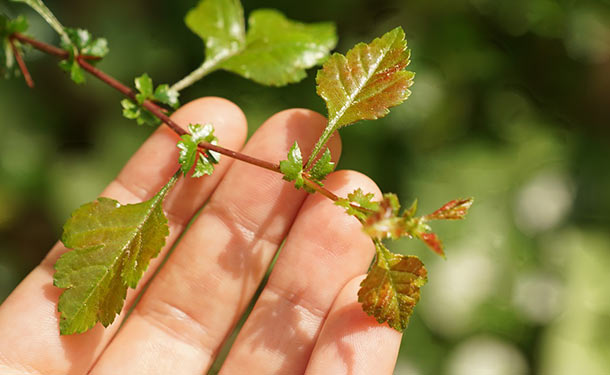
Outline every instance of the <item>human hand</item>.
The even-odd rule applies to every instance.
[[[399,333],[365,315],[357,301],[357,289],[375,251],[369,238],[362,233],[360,224],[323,196],[296,190],[276,173],[224,157],[211,177],[181,180],[169,194],[164,206],[170,224],[170,235],[159,257],[153,260],[137,289],[128,292],[123,311],[109,327],[96,326],[86,333],[60,337],[57,301],[62,290],[53,286],[53,264],[66,249],[61,243],[56,244],[39,266],[33,270],[0,307],[0,374],[200,374],[207,371],[248,305],[281,243],[286,240],[267,283],[237,338],[221,370],[221,374],[392,374],[401,337]],[[161,126],[142,146],[101,195],[126,203],[135,203],[150,198],[177,170],[177,135]],[[282,160],[295,139],[307,155],[327,122],[321,115],[305,110],[287,110],[273,116],[254,134],[245,147],[248,154],[270,161]],[[234,149],[242,148],[247,132],[245,116],[234,104],[220,98],[203,98],[187,104],[171,117],[184,127],[190,123],[213,123],[221,145]],[[379,190],[370,179],[351,170],[331,173],[324,186],[343,196],[359,187],[380,196]],[[189,228],[156,276],[151,278],[192,217],[206,201],[205,207]],[[127,312],[148,280],[149,286],[119,331]],[[334,157],[340,154],[340,140],[336,137],[328,143]]]

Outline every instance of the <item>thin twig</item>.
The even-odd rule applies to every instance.
[[[42,52],[64,59],[69,58],[69,53],[64,50],[54,46],[31,38],[24,35],[20,33],[14,33],[10,37],[20,41],[20,42],[28,44]]]
[[[34,88],[34,83],[25,63],[22,57],[21,52],[15,43],[15,38],[9,38],[9,43],[11,47],[13,54],[22,73],[27,85],[31,88]]]
[[[135,91],[120,82],[92,65],[87,60],[92,60],[92,57],[86,56],[77,56],[76,60],[81,67],[92,75],[129,98],[135,100],[136,95]],[[213,144],[203,142],[198,146],[204,150],[214,151],[232,158],[276,172],[281,173],[280,168],[278,164],[259,159],[254,157]],[[11,37],[23,43],[26,43],[39,50],[62,59],[66,59],[70,57],[67,51],[23,35],[15,32]],[[189,133],[164,113],[164,109],[149,100],[145,100],[141,105],[148,110],[178,135],[184,135]],[[308,186],[331,200],[336,201],[339,197],[327,189],[315,183],[307,176],[305,176],[305,181]],[[360,207],[355,205],[352,207],[360,209]]]

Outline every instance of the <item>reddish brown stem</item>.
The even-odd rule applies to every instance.
[[[64,50],[48,44],[28,37],[19,33],[15,33],[10,36],[13,38],[20,41],[20,42],[28,44],[42,52],[64,59],[69,58],[69,53]]]
[[[15,39],[23,43],[28,44],[39,50],[43,52],[60,58],[65,59],[69,57],[69,53],[65,50],[31,38],[19,33],[13,33],[10,37],[11,39]],[[100,57],[96,56],[83,55],[82,58],[89,61],[94,60],[100,60]]]
[[[22,57],[21,52],[17,46],[16,46],[14,38],[9,38],[9,43],[19,67],[27,84],[30,88],[34,88],[34,83],[25,63]]]
[[[311,179],[308,175],[304,173],[303,177],[306,185],[316,191],[330,199],[334,201],[338,201],[339,197],[330,191],[319,185],[312,180]],[[357,208],[357,205],[353,207]]]
[[[202,142],[198,147],[208,150],[212,150],[227,156],[274,171],[279,172],[279,165],[255,158],[241,153],[208,143]],[[79,57],[76,59],[81,67],[91,74],[131,99],[136,101],[135,92],[112,77],[101,71]],[[168,116],[163,111],[159,106],[146,99],[141,105],[162,121],[176,133],[179,135],[184,135],[188,133]]]
[[[136,92],[112,77],[90,64],[87,60],[91,60],[93,57],[85,56],[79,56],[75,59],[83,69],[132,100],[136,100]],[[281,173],[279,165],[219,146],[208,143],[202,143],[198,146],[204,150],[211,150],[235,159],[267,169],[276,172]],[[69,58],[69,53],[56,47],[25,36],[16,32],[12,37],[21,42],[28,44],[41,51],[54,56],[64,59]],[[167,125],[171,129],[179,135],[184,135],[188,133],[168,116],[164,113],[164,109],[149,100],[145,100],[141,105],[148,110]],[[334,201],[338,200],[339,197],[325,188],[320,186],[314,182],[306,174],[305,179],[306,184],[313,189],[321,194]]]

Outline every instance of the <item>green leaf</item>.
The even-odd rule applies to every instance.
[[[182,136],[180,141],[176,144],[179,150],[179,163],[180,163],[182,171],[185,177],[191,169],[195,163],[197,155],[197,144],[192,141],[192,137],[188,134]]]
[[[166,104],[173,108],[177,108],[179,104],[178,98],[179,94],[176,90],[171,90],[167,84],[161,84],[154,89],[153,79],[146,73],[145,73],[134,79],[135,85],[138,92],[136,95],[136,99],[139,105],[143,104],[145,100],[153,101],[159,103]]]
[[[330,23],[305,24],[287,19],[281,12],[268,9],[256,10],[251,13],[248,22],[249,28],[246,34],[244,23],[243,10],[239,2],[235,0],[201,0],[197,7],[188,12],[185,20],[188,27],[205,41],[205,60],[201,66],[171,88],[178,91],[192,84],[214,70],[224,69],[235,73],[264,85],[281,86],[302,80],[306,75],[305,70],[323,61],[336,44],[337,38],[334,25]]]
[[[120,102],[123,108],[123,116],[129,119],[135,119],[138,125],[145,125],[143,124],[154,126],[160,124],[160,120],[156,117],[150,112],[146,110],[139,105],[128,99],[124,99]]]
[[[179,149],[179,161],[184,177],[195,166],[192,176],[196,178],[206,175],[211,175],[214,170],[213,164],[217,164],[220,159],[220,154],[209,150],[203,154],[198,149],[198,145],[204,142],[213,144],[217,144],[218,140],[214,133],[214,128],[212,124],[189,124],[188,129],[190,134],[183,135],[177,145]]]
[[[86,81],[84,72],[76,60],[75,52],[81,55],[102,58],[109,52],[106,39],[102,38],[96,38],[95,40],[87,30],[81,29],[63,28],[69,40],[62,40],[61,45],[69,54],[69,57],[59,63],[61,69],[69,73],[72,80],[77,84],[81,84]],[[89,60],[90,63],[95,65],[99,60]]]
[[[376,119],[384,116],[389,112],[388,108],[399,104],[406,100],[410,93],[408,89],[412,84],[414,73],[403,69],[409,64],[410,55],[402,28],[398,27],[373,41],[369,44],[360,43],[353,48],[344,56],[338,53],[333,54],[326,62],[316,77],[318,94],[326,101],[328,110],[329,120],[336,128],[345,126],[364,119]]]
[[[82,84],[86,82],[86,80],[84,72],[78,63],[74,58],[68,58],[70,59],[63,60],[58,63],[61,69],[69,73],[72,81],[78,84]]]
[[[348,194],[347,198],[340,198],[334,203],[337,205],[345,208],[347,214],[354,216],[362,221],[366,220],[371,214],[379,210],[379,203],[371,200],[375,197],[373,193],[365,193],[359,188]]]
[[[298,189],[304,187],[303,169],[301,151],[296,141],[290,149],[287,156],[287,160],[280,161],[280,171],[284,174],[283,178],[287,181],[295,181],[295,187]]]
[[[197,6],[189,11],[185,18],[185,22],[189,29],[205,41],[206,51],[205,49],[206,60],[219,60],[235,54],[245,46],[245,29],[243,8],[238,0],[205,0],[199,2]]]
[[[330,173],[335,169],[335,163],[331,161],[331,154],[329,149],[327,149],[322,156],[314,165],[309,173],[312,180],[321,186],[323,186],[322,182],[326,177]]]
[[[80,55],[102,58],[109,52],[107,41],[105,38],[93,38],[89,31],[82,29],[65,28],[65,30],[70,39],[72,44],[62,42],[62,48],[71,51],[72,45],[76,46]]]
[[[178,101],[179,93],[176,91],[170,89],[168,84],[162,84],[156,87],[153,97],[153,100],[159,102],[166,104],[175,109],[179,108],[179,99]]]
[[[318,154],[333,132],[340,128],[361,120],[382,118],[389,112],[389,108],[398,105],[408,98],[410,94],[409,88],[413,82],[414,73],[403,69],[409,64],[410,55],[402,28],[398,27],[367,44],[359,43],[344,56],[338,53],[333,54],[318,72],[316,79],[317,83],[317,93],[326,101],[329,121],[327,127],[315,147],[307,166],[311,164],[312,160]]]
[[[199,124],[191,124],[187,127],[194,143],[198,144],[202,142],[207,142],[209,143],[218,139],[214,135],[214,129],[213,125],[208,123],[203,125]]]
[[[406,256],[392,253],[376,240],[376,258],[367,276],[362,282],[358,295],[358,299],[366,313],[372,316],[380,323],[387,322],[389,326],[401,332],[406,329],[411,315],[420,297],[420,288],[427,282],[427,272],[421,261],[416,256]]]
[[[128,287],[135,288],[152,258],[156,257],[164,245],[169,232],[168,222],[162,210],[162,202],[178,177],[174,176],[166,186],[150,200],[136,204],[122,205],[113,199],[99,198],[78,208],[64,226],[62,241],[66,247],[74,249],[62,255],[55,264],[54,285],[60,288],[66,288],[59,299],[58,309],[61,313],[60,322],[60,333],[64,335],[85,332],[99,322],[106,326],[110,325],[122,308]]]
[[[6,15],[0,14],[0,38],[5,38],[9,36],[14,33],[21,33],[25,32],[28,28],[28,23],[26,18],[22,14],[13,19],[9,19]]]
[[[123,116],[129,119],[135,119],[139,117],[140,113],[140,107],[138,106],[130,100],[128,99],[124,99],[120,102],[123,108]]]
[[[282,13],[274,10],[265,9],[252,12],[248,20],[249,28],[246,40],[246,45],[243,51],[221,63],[220,68],[231,71],[259,83],[264,85],[281,86],[300,81],[306,77],[305,70],[322,62],[337,43],[335,28],[332,23],[325,23],[305,24],[287,19]]]
[[[134,79],[136,89],[140,92],[136,96],[137,103],[141,105],[146,99],[152,98],[153,94],[153,84],[152,80],[148,74],[145,73],[140,76]]]
[[[196,178],[201,177],[205,175],[210,175],[214,172],[214,167],[212,163],[207,157],[202,154],[199,154],[199,157],[195,166],[195,169],[193,173],[192,177]]]
[[[125,98],[121,103],[123,107],[123,115],[127,118],[137,120],[138,125],[145,124],[155,126],[161,123],[159,119],[149,111],[142,106],[145,101],[148,100],[160,103],[166,104],[173,108],[177,108],[179,105],[178,97],[179,95],[177,91],[171,90],[167,84],[163,84],[154,89],[153,80],[146,72],[140,76],[135,78],[134,80],[137,91],[136,98],[137,104]]]

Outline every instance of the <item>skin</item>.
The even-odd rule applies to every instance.
[[[86,333],[67,336],[59,336],[57,302],[62,290],[52,286],[53,264],[67,250],[58,242],[42,262],[21,283],[0,307],[0,374],[202,374],[209,369],[224,341],[231,332],[253,295],[282,240],[287,238],[267,284],[234,344],[222,369],[221,374],[392,374],[402,335],[364,314],[357,301],[357,290],[374,252],[371,241],[363,234],[359,223],[325,197],[295,189],[275,173],[224,157],[212,176],[199,179],[182,179],[169,194],[164,207],[170,223],[170,235],[160,256],[152,261],[137,289],[129,291],[123,311],[108,328],[97,325]],[[211,122],[222,145],[271,161],[283,160],[294,140],[298,140],[304,155],[308,155],[326,122],[324,117],[308,110],[294,109],[281,112],[268,119],[244,146],[247,130],[246,118],[234,103],[218,98],[202,98],[185,105],[171,117],[181,125]],[[124,203],[135,203],[150,198],[177,169],[177,136],[165,127],[160,127],[131,158],[118,176],[101,194]],[[368,177],[353,171],[336,171],[327,178],[324,186],[341,196],[358,187],[380,195],[379,189]],[[152,275],[192,217],[206,201],[207,204],[153,280]],[[118,330],[135,298],[149,279],[149,286],[125,324]],[[329,143],[332,154],[336,158],[341,152],[340,140],[336,135]]]

